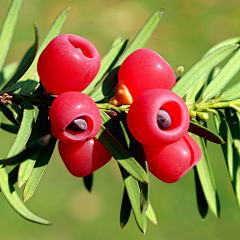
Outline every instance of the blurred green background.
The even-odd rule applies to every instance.
[[[13,211],[1,194],[0,199],[0,211],[1,239],[21,239],[30,240],[66,239],[70,240],[81,239],[87,240],[150,239],[172,240],[209,239],[239,239],[240,231],[240,213],[231,186],[220,147],[209,143],[210,158],[220,199],[221,209],[221,219],[216,219],[209,210],[206,220],[201,220],[197,207],[194,182],[194,175],[192,170],[178,182],[173,184],[164,184],[151,175],[151,201],[158,219],[158,226],[154,226],[149,221],[147,233],[144,237],[139,230],[132,214],[128,224],[124,229],[120,229],[119,218],[123,189],[123,183],[116,162],[112,161],[94,174],[94,183],[92,193],[88,193],[83,186],[82,179],[75,178],[68,173],[56,150],[34,196],[26,203],[27,207],[36,214],[50,220],[55,224],[51,226],[42,226],[24,220]],[[91,41],[98,49],[102,57],[107,52],[115,38],[119,36],[132,39],[153,12],[164,7],[165,9],[163,17],[157,29],[147,43],[146,47],[156,51],[164,57],[174,69],[181,65],[187,70],[200,59],[209,48],[220,41],[240,34],[240,4],[238,0],[150,0],[146,1],[100,0],[68,0],[25,0],[23,4],[19,19],[6,63],[20,60],[34,39],[33,26],[34,20],[38,23],[40,31],[40,39],[42,40],[56,17],[65,7],[71,6],[70,15],[61,33],[71,33],[80,35]],[[15,136],[0,130],[0,157],[5,157]],[[0,0],[0,23],[2,23],[11,0]]]

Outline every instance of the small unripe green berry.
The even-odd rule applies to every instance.
[[[195,118],[196,116],[196,112],[193,110],[189,110],[189,113],[191,118]]]
[[[197,116],[202,120],[208,120],[209,118],[209,117],[208,113],[204,112],[196,112]]]

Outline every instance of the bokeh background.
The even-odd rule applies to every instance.
[[[1,194],[0,197],[0,213],[1,239],[47,240],[52,239],[85,240],[152,239],[169,240],[212,239],[239,239],[240,231],[240,213],[231,186],[220,147],[210,143],[208,147],[212,166],[221,203],[221,219],[216,219],[210,211],[205,219],[201,219],[197,207],[194,180],[194,175],[192,170],[178,182],[173,184],[164,184],[151,175],[151,201],[158,219],[158,226],[154,226],[149,221],[147,233],[144,237],[139,230],[132,214],[129,222],[124,229],[120,229],[119,218],[123,189],[123,183],[116,162],[112,161],[94,174],[94,182],[92,193],[88,193],[84,188],[82,180],[70,175],[62,162],[56,149],[52,158],[33,197],[26,203],[27,207],[36,214],[50,220],[55,224],[51,226],[42,226],[24,220],[13,211]],[[147,43],[146,47],[156,51],[164,57],[174,69],[181,65],[187,70],[196,63],[209,48],[220,41],[240,34],[240,2],[236,0],[140,0],[136,1],[112,0],[25,0],[23,4],[19,19],[6,63],[20,60],[34,39],[33,28],[33,22],[37,21],[40,31],[40,39],[42,40],[56,17],[65,8],[71,6],[69,17],[61,33],[71,33],[80,35],[91,41],[98,49],[102,57],[107,52],[115,38],[119,37],[132,39],[154,11],[165,8],[163,17],[157,29]],[[15,136],[0,130],[0,157],[5,157]],[[11,0],[0,0],[0,24],[2,24]]]

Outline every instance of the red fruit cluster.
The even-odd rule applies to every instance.
[[[161,180],[168,183],[176,182],[194,166],[197,164],[201,157],[201,150],[192,137],[187,133],[190,121],[189,111],[184,101],[177,95],[170,90],[176,82],[175,76],[174,72],[168,63],[158,54],[148,49],[139,49],[131,54],[123,63],[119,70],[118,79],[118,83],[116,89],[116,94],[109,102],[115,105],[131,104],[127,116],[127,123],[130,131],[136,140],[143,144],[149,169],[151,173]]]
[[[174,71],[166,61],[154,51],[147,49],[139,49],[128,56],[119,69],[118,82],[116,89],[116,95],[110,99],[110,103],[117,106],[124,104],[130,105],[127,117],[127,123],[130,131],[137,141],[143,144],[150,172],[162,181],[170,183],[178,180],[200,160],[201,156],[200,148],[187,132],[189,127],[190,118],[188,109],[183,100],[174,93],[170,91],[176,82]],[[92,99],[81,91],[85,89],[95,77],[100,67],[100,56],[97,50],[90,42],[83,38],[72,34],[64,34],[53,39],[41,54],[38,63],[38,72],[45,90],[52,94],[59,95],[53,102],[49,114],[52,135],[59,139],[59,151],[64,163],[71,174],[78,177],[87,176],[101,167],[109,161],[111,157],[110,153],[99,143],[95,137],[101,126],[101,117],[98,107]]]
[[[101,116],[98,108],[94,101],[87,95],[80,92],[88,86],[98,73],[101,61],[99,53],[93,44],[87,40],[79,36],[70,34],[63,34],[53,39],[43,51],[40,55],[37,68],[42,83],[47,92],[55,95],[59,95],[53,102],[49,112],[49,116],[51,123],[51,131],[54,136],[60,140],[58,145],[60,154],[64,163],[71,174],[77,177],[83,177],[88,175],[95,171],[107,163],[111,158],[110,154],[98,141],[95,137],[101,126]]]

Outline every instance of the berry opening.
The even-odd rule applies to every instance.
[[[80,39],[82,40],[80,42],[79,40],[75,38],[70,35],[68,36],[68,40],[78,52],[78,53],[81,52],[85,57],[90,58],[94,58],[96,56],[94,50],[84,41],[88,41],[84,39]]]
[[[94,129],[94,123],[92,119],[88,116],[80,116],[75,119],[68,125],[64,131],[65,138],[66,137],[75,140],[80,141],[84,141],[88,139],[93,137],[90,137]],[[81,125],[82,123],[82,131],[75,123],[77,122],[83,122],[79,124]],[[87,127],[83,125],[87,124]],[[80,121],[77,120],[80,119]],[[75,121],[76,120],[78,121]],[[81,121],[82,120],[84,121]],[[86,130],[83,130],[84,129]]]

